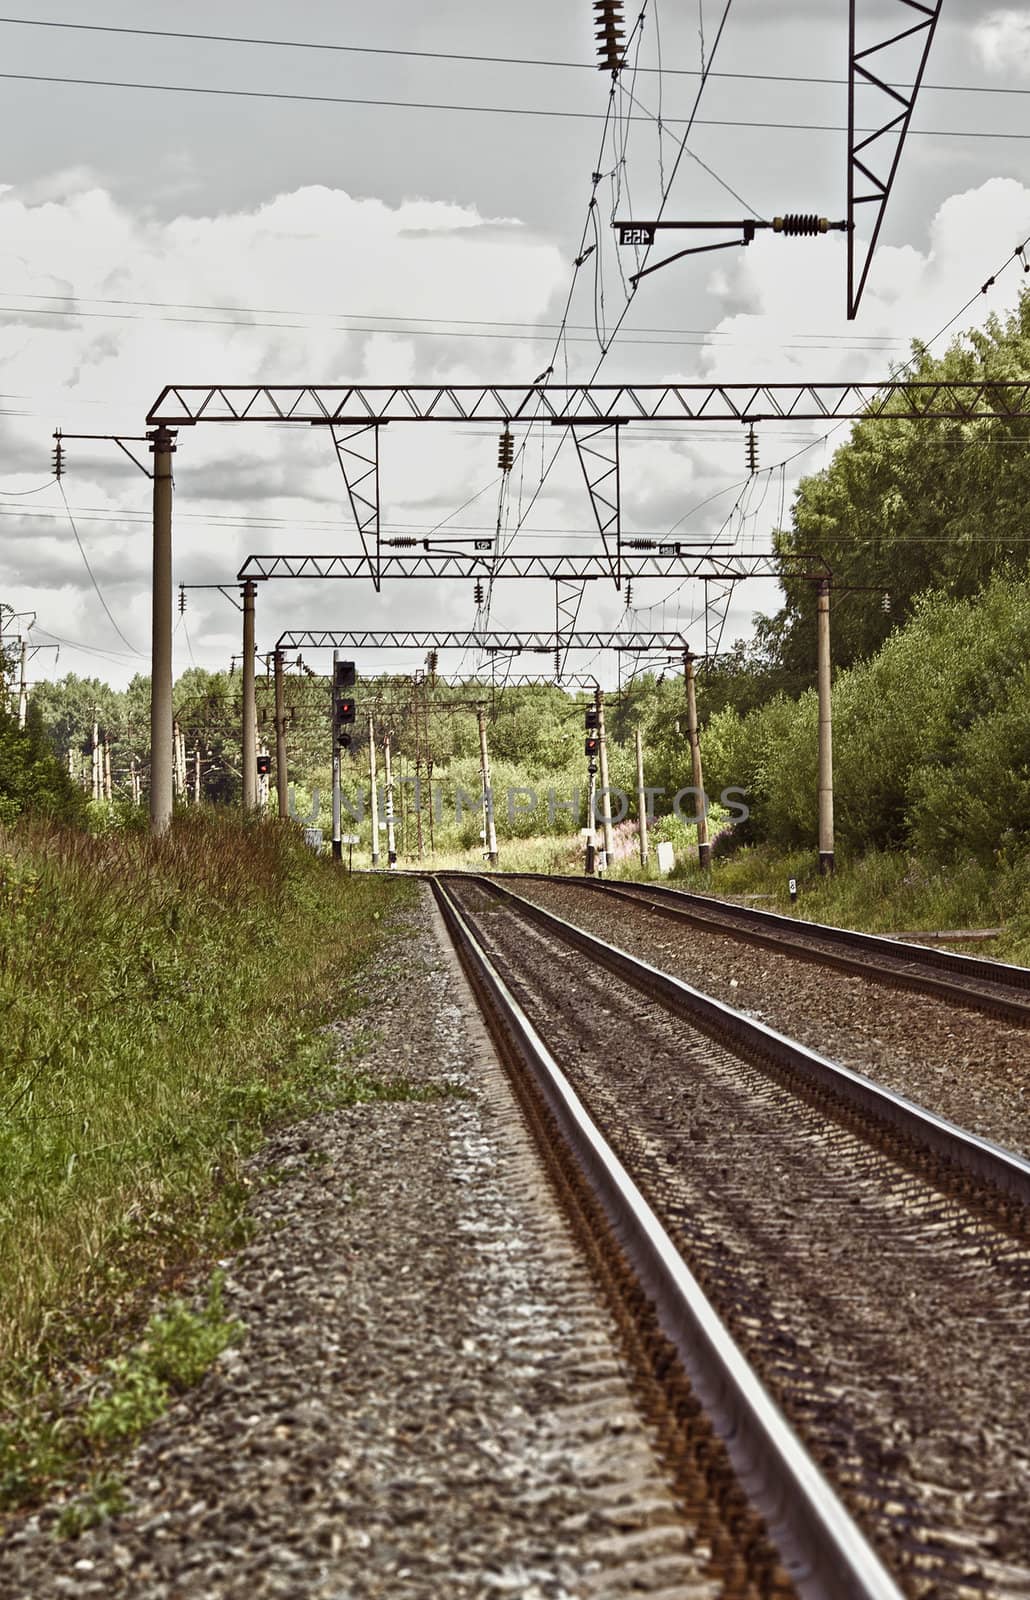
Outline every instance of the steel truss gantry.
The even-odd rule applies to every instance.
[[[516,654],[525,653],[552,655],[556,648],[557,635],[547,632],[529,632],[514,630],[493,630],[486,632],[398,630],[386,631],[340,630],[297,631],[287,629],[276,641],[276,650],[358,649],[480,650],[490,653]],[[569,650],[610,650],[626,653],[644,654],[656,651],[683,652],[687,642],[679,632],[629,632],[587,631],[561,636],[561,644]]]
[[[494,579],[541,579],[580,584],[610,577],[606,562],[597,554],[521,554],[509,551],[500,557],[487,558],[466,552],[428,551],[424,553],[382,556],[382,579],[481,578],[488,563]],[[771,553],[728,555],[700,553],[685,545],[661,546],[668,553],[625,553],[621,557],[624,578],[724,578],[732,582],[755,577],[778,577],[784,572],[799,568],[798,576],[824,565],[817,555],[782,555]],[[238,572],[238,582],[286,579],[329,579],[368,580],[367,558],[357,553],[346,555],[250,554]],[[564,648],[565,634],[559,629],[556,647]]]
[[[840,421],[889,416],[902,420],[975,420],[1030,417],[1030,380],[956,382],[894,380],[880,382],[607,384],[489,385],[177,385],[164,388],[147,416],[150,426],[178,429],[203,423],[281,423],[357,427],[407,422],[498,425],[544,421],[564,427],[635,422],[708,423],[779,421]]]
[[[203,423],[311,424],[331,427],[364,547],[360,556],[249,556],[238,581],[287,577],[381,578],[479,576],[536,577],[573,586],[612,575],[610,553],[496,556],[491,541],[487,549],[431,551],[425,539],[422,551],[382,556],[379,515],[379,427],[402,422],[510,424],[543,421],[567,428],[608,426],[614,432],[635,421],[697,424],[773,420],[839,421],[884,418],[907,421],[1016,419],[1030,417],[1030,380],[965,382],[891,380],[881,383],[731,383],[531,385],[173,385],[164,387],[148,414],[149,446],[153,456],[153,589],[150,818],[153,834],[164,834],[172,816],[172,466],[179,430]],[[604,493],[594,509],[600,532],[614,531],[619,544],[618,578],[781,576],[783,564],[778,556],[719,555],[710,544],[620,538],[617,495],[608,490],[608,472],[586,473],[590,494]],[[377,534],[376,561],[370,561],[368,540]],[[358,440],[372,428],[371,451]]]

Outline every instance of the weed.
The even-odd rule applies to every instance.
[[[119,1514],[127,1508],[128,1499],[123,1481],[116,1473],[98,1473],[90,1481],[85,1493],[62,1509],[55,1526],[55,1533],[58,1538],[77,1538],[84,1532]]]
[[[222,1297],[223,1275],[214,1273],[203,1310],[195,1312],[181,1299],[173,1299],[163,1312],[153,1315],[146,1328],[142,1342],[126,1356],[107,1361],[105,1389],[89,1401],[82,1418],[83,1432],[90,1441],[103,1445],[133,1438],[165,1411],[174,1395],[183,1393],[198,1383],[220,1353],[242,1336],[242,1324],[225,1317]]]

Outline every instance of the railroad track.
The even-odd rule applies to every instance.
[[[545,874],[505,874],[505,881],[541,881],[633,903],[664,917],[788,956],[840,970],[887,986],[920,992],[1024,1026],[1030,1026],[1030,969],[984,958],[926,947],[887,937],[806,921],[782,914],[732,904],[668,886]]]
[[[533,905],[490,878],[450,877],[433,885],[495,1035],[545,1108],[537,1113],[573,1150],[632,1270],[641,1277],[678,1359],[652,1358],[652,1382],[671,1384],[662,1412],[675,1423],[691,1415],[680,1366],[703,1403],[800,1594],[826,1596],[1013,1597],[1030,1593],[1030,1536],[1018,1486],[1030,1467],[1023,1417],[1030,1413],[1030,1164],[941,1120]],[[743,1561],[754,1593],[780,1595],[776,1564],[728,1492],[729,1524],[745,1528]],[[685,1483],[698,1443],[667,1425],[675,1469]]]

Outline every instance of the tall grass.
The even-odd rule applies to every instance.
[[[972,858],[945,867],[910,853],[872,850],[859,855],[839,854],[835,876],[821,878],[812,849],[782,852],[765,845],[740,850],[714,862],[711,875],[700,875],[696,867],[684,874],[705,891],[732,896],[758,893],[769,910],[792,911],[803,918],[875,932],[957,931],[1001,927],[1000,938],[977,946],[977,954],[1030,965],[1030,857],[1002,858],[989,867]],[[797,881],[799,898],[792,909],[789,898],[789,879]]]
[[[0,831],[0,1378],[61,1345],[62,1330],[105,1320],[120,1292],[140,1274],[169,1275],[217,1210],[239,1209],[238,1163],[268,1119],[308,1104],[327,1075],[322,1022],[351,1004],[357,974],[382,936],[399,891],[373,879],[348,879],[305,850],[294,829],[258,823],[246,826],[211,815],[179,819],[164,840],[123,832],[97,837],[41,825]]]

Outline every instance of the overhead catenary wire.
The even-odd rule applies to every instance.
[[[179,30],[131,27],[57,19],[0,17],[1,25],[57,29],[138,37],[235,44],[247,46],[485,64],[510,65],[596,73],[596,63],[548,58],[509,56],[451,51],[433,51],[377,46]],[[738,72],[713,72],[711,76],[721,79],[838,87],[846,86],[848,79],[797,74]],[[995,85],[923,83],[922,91],[1008,95],[1030,95],[1030,89]],[[694,68],[659,67],[640,67],[641,72],[688,77],[701,76]],[[912,88],[910,83],[898,83],[899,88]]]
[[[435,111],[493,116],[510,116],[595,121],[603,120],[602,113],[558,108],[520,107],[346,96],[188,84],[180,84],[3,71],[0,80],[94,88],[314,104],[361,106],[397,110]],[[848,133],[847,125],[724,118],[693,118],[689,126],[759,129],[767,131]],[[1030,132],[944,128],[911,128],[907,137],[955,137],[965,139],[1030,141]],[[854,130],[860,133],[879,133],[878,127],[860,126]],[[684,118],[669,119],[669,125],[682,126]],[[628,120],[652,120],[630,116]]]
[[[441,332],[434,326],[386,328],[360,326],[355,322],[341,322],[335,331],[375,333],[380,336],[491,339],[553,343],[556,336],[571,343],[594,343],[594,336],[570,331],[589,328],[590,324],[530,324],[464,320],[463,325],[481,330],[467,333],[454,331],[460,319],[415,319],[397,315],[352,314],[363,322],[391,321],[440,325]],[[199,326],[267,327],[323,331],[311,322],[267,323],[255,320],[262,312],[245,307],[228,307],[184,304],[181,309],[220,311],[237,310],[237,318],[135,317],[112,312],[85,311],[75,306],[55,308],[32,306],[0,307],[0,317],[25,315],[149,322],[162,321]],[[790,337],[804,340],[825,339],[826,344],[777,343],[780,349],[874,350],[902,344],[904,340],[886,335],[810,334],[800,331]],[[669,336],[645,340],[632,335],[621,342],[656,347],[733,348],[725,344],[717,346],[711,341],[733,337],[716,330],[664,329],[643,327],[634,332]],[[42,295],[31,292],[0,291],[0,299],[80,299],[92,305],[125,305],[162,310],[178,309],[176,302],[106,300],[96,296]],[[329,319],[349,316],[344,313],[289,311],[267,313],[273,315]],[[497,328],[518,328],[530,330],[522,333],[496,333]]]
[[[72,531],[81,557],[93,587],[104,611],[118,636],[133,655],[143,657],[145,653],[140,651],[128,640],[111,611],[99,585],[79,535],[72,510],[68,502],[63,483],[58,479],[58,485]]]
[[[55,477],[51,477],[47,482],[33,489],[17,491],[7,490],[0,490],[0,494],[9,497],[25,497],[35,495],[53,487],[54,483],[58,481]]]
[[[733,0],[726,0],[713,46],[700,82],[674,164],[657,209],[656,220],[661,220],[687,145],[707,83],[709,74],[732,8]],[[610,337],[602,348],[601,354],[593,369],[589,381],[595,380],[615,339],[618,335],[636,296],[638,285],[634,283],[627,298]],[[515,531],[520,532],[522,523],[532,510],[555,464],[563,441],[559,440],[526,510],[525,515]],[[650,254],[651,246],[645,250],[643,261],[645,266]],[[637,21],[641,24],[646,8],[646,2]]]

